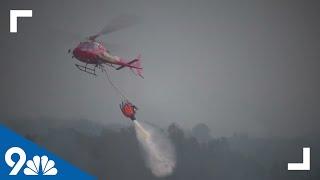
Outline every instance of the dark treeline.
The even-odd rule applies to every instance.
[[[187,132],[182,129],[176,124],[172,124],[165,130],[176,147],[177,161],[177,166],[174,172],[171,176],[164,178],[155,178],[146,167],[137,141],[133,127],[105,126],[85,120],[70,121],[50,120],[26,120],[19,119],[2,122],[7,126],[36,143],[44,147],[85,171],[101,179],[122,180],[149,180],[156,179],[179,180],[297,180],[320,180],[320,137],[282,138],[253,138],[249,137],[245,134],[236,134],[231,137],[225,138],[215,138],[210,136],[210,129],[204,124],[198,124],[192,130]],[[311,146],[311,171],[295,172],[287,172],[287,162],[302,162],[302,146]]]

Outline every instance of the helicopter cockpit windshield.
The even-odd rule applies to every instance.
[[[94,51],[98,49],[99,49],[99,43],[95,42],[83,42],[81,43],[80,44],[80,49],[84,51]]]

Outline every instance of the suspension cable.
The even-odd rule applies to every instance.
[[[120,88],[117,87],[112,81],[109,74],[107,69],[105,68],[104,67],[102,71],[105,72],[107,79],[109,83],[115,90],[120,96],[121,98],[125,100],[130,102],[128,97],[126,96],[125,95],[120,89]]]

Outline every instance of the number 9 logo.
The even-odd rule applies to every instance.
[[[23,149],[22,149],[18,147],[13,147],[9,149],[8,149],[5,155],[5,160],[8,166],[12,167],[12,169],[9,175],[17,175],[20,170],[23,166],[26,161],[26,155]],[[19,155],[19,158],[17,162],[16,162],[12,160],[12,155],[15,154]]]

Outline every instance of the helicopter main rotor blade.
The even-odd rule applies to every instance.
[[[137,16],[133,15],[124,14],[126,15],[117,16],[119,17],[115,18],[108,24],[98,33],[97,34],[90,37],[90,39],[95,39],[100,36],[102,35],[109,34],[113,32],[128,28],[134,25],[139,23],[140,21]]]

